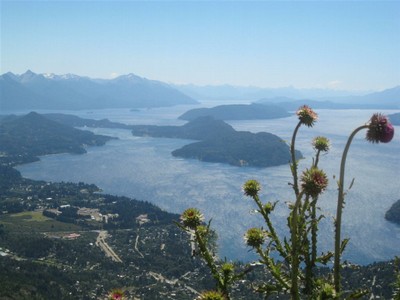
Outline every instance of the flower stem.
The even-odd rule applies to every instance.
[[[335,242],[334,265],[334,283],[336,292],[339,293],[340,291],[340,268],[341,246],[341,222],[342,212],[344,204],[344,180],[346,159],[349,148],[354,137],[360,130],[365,129],[369,127],[368,125],[364,125],[357,128],[353,131],[349,137],[342,156],[340,170],[340,176],[338,184],[339,186],[338,198],[337,207],[337,212],[335,222]]]
[[[302,124],[301,120],[297,125],[293,133],[290,147],[291,157],[292,162],[291,169],[293,177],[293,188],[295,192],[296,197],[298,196],[299,192],[298,183],[297,166],[298,166],[296,157],[295,152],[295,142],[298,130]]]

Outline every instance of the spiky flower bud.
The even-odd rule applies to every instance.
[[[323,152],[328,152],[330,148],[330,142],[328,138],[321,136],[317,136],[319,137],[315,137],[312,142],[312,145],[315,150]]]
[[[261,189],[261,186],[258,181],[254,180],[249,180],[244,184],[243,188],[244,194],[247,196],[253,197],[256,196]]]
[[[231,263],[224,263],[221,267],[221,269],[223,273],[226,277],[231,276],[229,275],[233,274],[234,270],[234,265]]]
[[[207,239],[209,232],[208,227],[203,225],[200,225],[196,227],[196,230],[202,239]]]
[[[305,105],[299,108],[296,113],[298,117],[302,124],[308,126],[308,127],[312,127],[317,120],[318,118],[317,112],[316,114],[309,106]]]
[[[308,169],[303,172],[301,179],[301,184],[302,188],[306,195],[308,195],[312,197],[316,197],[324,191],[328,185],[328,180],[326,175],[325,172],[319,169],[314,167],[315,168]]]
[[[265,239],[265,235],[263,231],[259,228],[250,228],[245,235],[245,240],[247,245],[251,247],[256,248],[260,246],[264,243]]]
[[[226,298],[221,292],[217,291],[206,291],[202,293],[195,299],[200,300],[226,300]]]
[[[383,143],[387,143],[391,141],[394,135],[394,128],[390,122],[389,121],[387,117],[379,113],[374,113],[370,120],[370,121],[366,136],[366,138],[369,142],[376,143],[382,142]]]
[[[263,207],[266,214],[270,214],[273,210],[274,209],[274,205],[270,202],[267,203],[263,206],[265,207]]]
[[[194,230],[195,229],[203,222],[204,218],[200,211],[196,208],[187,208],[183,213],[180,218],[184,226]]]

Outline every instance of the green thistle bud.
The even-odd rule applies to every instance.
[[[330,142],[328,138],[321,136],[317,136],[319,137],[314,138],[312,144],[313,148],[318,151],[324,152],[328,152],[330,148]]]
[[[217,291],[206,291],[202,293],[195,299],[200,300],[226,300],[226,298],[221,292]]]
[[[196,227],[196,230],[202,239],[206,239],[208,235],[209,231],[207,226],[201,225],[200,225]]]
[[[249,180],[244,184],[243,188],[244,194],[247,196],[253,197],[256,196],[261,189],[261,185],[255,180]]]
[[[233,274],[234,270],[234,265],[230,263],[224,263],[221,268],[222,271],[226,277],[232,274]]]
[[[299,108],[296,113],[298,117],[302,124],[308,126],[308,127],[312,127],[317,120],[318,118],[318,116],[309,106],[305,105]]]
[[[305,194],[310,196],[312,197],[316,197],[324,191],[328,185],[328,180],[326,175],[324,171],[320,170],[317,168],[312,168],[305,171],[304,170],[301,180],[302,184],[301,185]]]
[[[191,229],[195,229],[203,222],[204,218],[200,211],[198,209],[194,208],[189,208],[184,211],[180,218],[184,226],[189,228]]]
[[[265,239],[265,235],[261,229],[259,228],[250,228],[245,235],[245,240],[247,245],[254,248],[261,246],[264,243]]]
[[[263,208],[266,214],[270,214],[273,210],[274,209],[274,205],[270,202],[269,202],[265,204]]]

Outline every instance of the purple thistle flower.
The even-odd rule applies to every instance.
[[[318,118],[318,116],[309,106],[305,105],[303,105],[298,109],[296,113],[301,123],[309,127],[312,127]]]
[[[394,135],[394,128],[386,116],[379,113],[375,113],[371,118],[366,136],[366,138],[369,142],[376,143],[382,142],[383,143],[387,143],[391,141]]]
[[[314,167],[305,171],[304,171],[301,179],[302,183],[302,187],[305,193],[306,194],[312,197],[316,197],[324,191],[328,185],[328,180],[326,174],[321,170],[317,168]]]
[[[189,228],[191,229],[195,229],[199,226],[200,226],[204,219],[204,217],[200,211],[198,209],[194,208],[189,208],[184,211],[180,218],[184,226]]]

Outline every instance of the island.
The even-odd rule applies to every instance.
[[[385,215],[385,219],[389,221],[397,224],[400,225],[400,199],[397,201],[396,201],[386,213]]]
[[[269,119],[282,118],[290,116],[287,110],[279,106],[272,104],[254,104],[245,105],[247,104],[228,105],[222,105],[211,108],[202,108],[192,109],[186,112],[179,117],[179,119],[190,121],[195,119],[199,117],[207,116],[211,116],[216,119],[225,120],[246,120],[265,119]]]
[[[198,141],[184,146],[172,152],[173,156],[192,159],[197,159],[205,162],[226,163],[234,166],[267,167],[276,166],[289,163],[291,159],[289,147],[282,139],[273,134],[264,132],[256,133],[237,131],[230,125],[221,120],[217,120],[209,116],[204,117],[200,117],[181,126],[166,126],[142,125],[132,126],[132,134],[136,136],[145,136],[190,139]],[[296,158],[299,159],[303,157],[300,151],[296,151]]]
[[[400,124],[400,113],[396,113],[388,115],[388,117],[390,121],[393,125],[395,125],[399,126]]]

